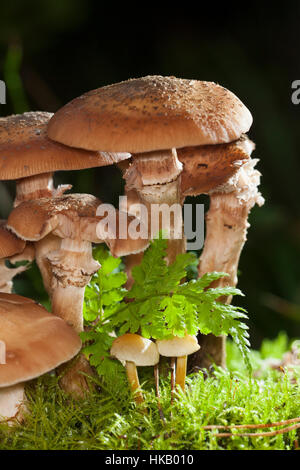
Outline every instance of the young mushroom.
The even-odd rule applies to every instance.
[[[137,370],[137,366],[155,366],[159,361],[159,355],[157,347],[155,343],[149,339],[144,338],[138,334],[126,333],[114,340],[110,352],[111,356],[116,358],[123,363],[125,362],[125,366],[128,380],[136,402],[138,405],[144,401],[142,393],[140,390],[140,385]]]
[[[128,231],[129,224],[134,218],[125,214],[128,224],[124,239],[118,239],[120,217],[116,217],[116,234],[107,232],[101,227],[102,216],[97,216],[97,211],[101,204],[100,200],[89,194],[71,194],[53,198],[42,198],[35,200],[23,202],[10,213],[7,224],[10,230],[23,239],[37,242],[50,234],[60,238],[61,242],[59,249],[48,252],[47,259],[51,268],[52,277],[51,294],[52,312],[62,318],[79,333],[83,330],[83,311],[84,291],[93,274],[99,270],[101,266],[92,258],[92,243],[106,243],[114,256],[122,256],[130,253],[144,250],[148,245],[148,240],[140,238],[132,239]],[[87,388],[85,378],[74,372],[75,364],[62,379],[63,387],[75,394],[81,394],[80,389]],[[82,357],[83,372],[91,374],[91,370],[86,360]]]
[[[0,336],[1,344],[5,346],[5,362],[0,365],[0,414],[2,419],[10,419],[16,417],[24,400],[24,383],[48,372],[75,356],[81,348],[81,341],[77,334],[61,319],[50,313],[32,300],[15,294],[0,293]]]
[[[177,358],[176,365],[176,379],[175,384],[181,387],[184,392],[185,387],[185,383],[187,364],[187,356],[194,353],[200,349],[196,336],[186,335],[183,337],[174,336],[173,338],[166,340],[158,340],[156,341],[159,354],[166,357]]]

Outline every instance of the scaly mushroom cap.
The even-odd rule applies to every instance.
[[[196,147],[186,147],[177,151],[178,157],[184,168],[181,174],[181,191],[184,196],[195,196],[201,194],[206,194],[211,190],[223,184],[236,173],[240,168],[249,158],[254,146],[253,142],[243,135],[239,140],[226,144],[198,146]]]
[[[10,214],[7,223],[8,228],[21,238],[25,240],[36,241],[40,240],[50,233],[62,238],[81,239],[90,242],[100,243],[105,242],[109,247],[114,256],[123,256],[145,250],[149,243],[148,239],[139,238],[135,239],[131,237],[129,232],[130,224],[135,218],[125,213],[123,215],[126,220],[127,231],[124,239],[118,237],[119,232],[120,214],[116,216],[116,234],[103,232],[98,230],[99,222],[106,218],[101,216],[97,216],[97,210],[101,203],[100,199],[88,194],[69,194],[60,197],[52,198],[42,198],[34,200],[25,201],[16,207]]]
[[[41,306],[37,304],[32,300],[18,295],[0,293],[0,339],[6,345],[6,364],[0,365],[0,387],[6,387],[21,382],[27,381],[46,373],[75,356],[81,348],[81,341],[78,335],[60,318],[48,312]]]
[[[129,153],[111,153],[96,151],[88,151],[80,149],[70,148],[64,145],[51,141],[47,136],[46,129],[49,121],[53,114],[45,112],[28,112],[18,115],[12,115],[4,118],[0,118],[0,180],[12,180],[55,171],[66,170],[75,170],[110,165],[126,159],[131,157]]]
[[[70,194],[55,198],[42,198],[35,200],[24,201],[11,212],[7,221],[7,225],[14,233],[19,234],[20,238],[27,240],[35,241],[39,240],[59,227],[59,225],[63,225],[66,232],[64,237],[72,238],[72,225],[67,223],[73,221],[78,222],[78,231],[80,230],[80,226],[86,217],[95,217],[98,206],[101,204],[101,201],[92,195],[84,194]],[[71,233],[67,233],[69,227]]]
[[[125,150],[132,153],[138,153],[172,148],[223,143],[235,140],[248,131],[252,123],[251,113],[235,95],[220,85],[210,82],[158,76],[147,76],[103,87],[89,92],[75,99],[56,112],[49,122],[48,135],[51,139],[70,146],[94,150],[99,149],[116,152]]]
[[[120,361],[127,361],[134,362],[138,366],[153,366],[159,362],[159,355],[156,344],[154,342],[137,334],[127,333],[115,339],[113,343],[111,348],[110,353],[112,357],[116,357]]]
[[[24,249],[26,244],[25,241],[20,239],[6,228],[6,220],[0,220],[0,259],[10,257],[22,252]]]
[[[196,336],[187,335],[184,337],[180,337],[174,336],[173,338],[166,340],[159,340],[156,342],[159,353],[163,356],[170,357],[179,357],[189,355],[199,350],[200,348],[199,344],[198,344]]]

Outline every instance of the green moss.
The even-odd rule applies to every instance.
[[[251,351],[251,358],[254,369],[260,368],[263,372],[249,383],[243,364],[235,346],[228,343],[228,367],[226,371],[217,368],[213,376],[205,379],[202,373],[187,377],[187,394],[178,393],[173,405],[170,404],[169,378],[161,378],[161,404],[166,420],[164,427],[160,420],[154,390],[154,384],[149,368],[139,368],[148,414],[144,413],[134,404],[127,388],[117,388],[115,384],[105,385],[98,380],[94,393],[85,400],[75,401],[66,396],[57,385],[57,379],[54,374],[49,374],[27,385],[26,390],[29,400],[26,421],[23,425],[16,425],[10,428],[5,424],[0,425],[0,449],[98,449],[102,450],[131,449],[201,450],[208,449],[269,449],[286,450],[293,449],[297,431],[273,437],[246,438],[240,437],[218,438],[217,431],[205,431],[200,427],[207,424],[238,424],[265,423],[284,420],[300,416],[299,371],[294,372],[299,381],[291,380],[290,374],[278,372],[262,366],[267,344],[269,354],[273,357],[278,357],[279,348],[283,346],[282,334],[280,339],[262,345],[263,355],[256,351]]]

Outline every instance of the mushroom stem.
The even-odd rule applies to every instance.
[[[185,355],[186,356],[181,356],[177,357],[176,372],[176,386],[179,385],[184,392],[185,388],[185,383],[187,364],[187,356]]]
[[[174,398],[175,384],[176,366],[175,357],[172,357],[171,360],[171,405],[173,402]]]
[[[163,424],[165,425],[165,417],[163,411],[161,407],[160,399],[159,382],[159,364],[158,362],[155,366],[154,364],[154,370],[155,386],[157,401],[158,409],[160,418]]]
[[[84,299],[84,295],[85,287],[80,287],[72,285],[64,286],[58,285],[53,291],[51,303],[52,303],[52,312],[56,315],[65,320],[73,329],[79,333],[83,331],[83,318],[82,311]],[[74,306],[71,311],[70,305]]]
[[[167,259],[168,263],[172,263],[176,258],[177,254],[186,252],[186,242],[183,232],[181,185],[181,176],[182,166],[177,157],[176,148],[167,150],[152,152],[136,155],[132,160],[130,165],[126,164],[123,169],[123,175],[126,181],[125,194],[127,197],[127,207],[123,207],[129,214],[133,214],[144,222],[143,217],[143,211],[138,211],[138,204],[145,205],[147,212],[148,234],[151,239],[157,236],[160,230],[167,234],[168,239],[167,252]],[[128,278],[127,287],[130,288],[133,283],[131,272],[133,267],[141,262],[142,255],[131,255],[125,258],[125,265]]]
[[[161,229],[166,232],[170,242],[184,239],[183,230],[180,175],[182,171],[182,165],[178,159],[176,148],[164,150],[144,153],[135,155],[129,167],[125,170],[124,175],[126,182],[125,193],[130,194],[135,193],[134,197],[131,197],[132,201],[128,200],[128,213],[132,213],[130,205],[134,205],[138,202],[146,206],[148,218],[148,230],[149,238],[154,238]],[[169,246],[166,253],[169,257]],[[180,248],[181,244],[174,244]]]
[[[62,240],[60,250],[54,251],[48,254],[48,259],[51,265],[52,273],[52,312],[56,315],[62,318],[73,327],[76,332],[80,333],[83,329],[83,313],[84,291],[93,274],[101,267],[92,257],[92,243],[79,240],[74,240],[66,238]],[[64,373],[60,383],[63,389],[75,397],[82,397],[89,388],[87,381],[83,374],[92,375],[92,370],[86,358],[80,355],[71,366],[59,368],[59,374],[63,369]]]
[[[44,197],[52,197],[53,189],[53,173],[44,173],[42,174],[36,175],[24,178],[17,180],[16,185],[16,197],[14,203],[15,207],[22,202],[26,200],[36,199]]]
[[[78,332],[83,331],[83,306],[85,286],[89,283],[91,277],[101,266],[92,258],[92,243],[79,240],[66,239],[62,239],[60,249],[49,253],[47,257],[51,265],[53,275],[52,290],[52,312],[62,318],[74,328]]]
[[[260,206],[264,201],[258,190],[260,179],[260,173],[254,169],[257,160],[250,160],[240,168],[234,177],[221,187],[210,193],[210,207],[206,217],[206,238],[199,265],[199,277],[211,271],[226,272],[230,276],[222,278],[211,285],[212,287],[221,286],[235,286],[237,282],[237,272],[240,255],[247,238],[247,231],[249,224],[247,220],[250,210],[256,203]],[[212,363],[225,367],[225,337],[206,336],[200,335],[198,339],[201,349],[192,356],[191,367],[209,368]],[[218,299],[226,304],[231,302],[231,297]]]
[[[130,361],[126,361],[125,365],[128,381],[130,385],[131,389],[134,394],[134,399],[137,404],[140,404],[144,402],[144,399],[142,393],[139,389],[140,389],[140,385],[137,370],[137,368],[134,362]]]
[[[169,263],[176,258],[177,253],[182,251],[183,246],[185,251],[185,241],[183,233],[183,229],[182,208],[180,200],[180,176],[177,180],[161,185],[145,186],[140,192],[141,199],[147,208],[148,214],[148,230],[149,236],[152,240],[158,234],[160,230],[167,234],[168,239],[167,254],[167,258]]]
[[[24,383],[20,383],[9,387],[1,388],[0,391],[0,422],[6,422],[11,426],[17,418],[21,422],[23,418],[22,413],[22,406],[25,399]]]
[[[43,283],[47,292],[51,297],[52,287],[52,277],[51,265],[47,257],[50,252],[59,250],[61,243],[61,238],[57,237],[50,233],[45,237],[35,243],[35,250],[36,262],[38,266],[43,279]]]

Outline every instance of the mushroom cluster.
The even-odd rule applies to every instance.
[[[250,159],[255,145],[246,135],[252,124],[252,115],[245,105],[230,91],[213,82],[200,81],[158,76],[145,76],[93,90],[73,100],[60,109],[51,119],[48,126],[48,137],[62,144],[94,151],[100,148],[108,152],[129,151],[133,156],[119,164],[125,180],[125,192],[128,196],[127,209],[130,214],[142,216],[137,208],[137,201],[147,207],[147,220],[150,231],[150,238],[162,229],[168,232],[168,261],[172,262],[178,253],[184,252],[186,248],[181,211],[177,212],[165,222],[163,217],[159,218],[158,224],[151,223],[152,208],[158,204],[171,207],[175,204],[183,205],[185,197],[208,194],[210,198],[210,207],[206,217],[206,238],[199,265],[199,276],[211,271],[227,272],[230,277],[219,282],[232,286],[236,285],[239,258],[246,239],[249,212],[255,204],[262,205],[264,201],[258,190],[261,175],[255,168],[258,159]],[[208,335],[198,339],[203,346],[199,352],[193,356],[192,365],[205,368],[212,363],[225,366],[225,338]],[[132,283],[131,269],[141,261],[142,254],[129,255],[127,264],[128,284]],[[222,299],[227,303],[231,299]]]
[[[38,323],[46,347],[50,338],[59,353],[59,336],[47,338],[47,321],[61,325],[77,334],[83,331],[83,309],[84,289],[100,266],[92,257],[92,244],[106,243],[113,256],[125,256],[129,287],[132,282],[131,269],[140,261],[149,242],[162,230],[168,237],[167,261],[171,264],[186,248],[182,210],[186,196],[210,195],[210,207],[206,217],[206,238],[199,266],[199,275],[212,271],[228,272],[229,276],[224,283],[236,286],[238,260],[246,238],[248,213],[255,204],[263,204],[263,199],[258,191],[260,175],[251,156],[254,146],[246,135],[252,124],[252,114],[232,92],[212,82],[157,76],[147,76],[99,88],[76,98],[53,114],[45,112],[32,112],[0,118],[0,181],[16,180],[16,195],[13,208],[6,221],[0,221],[0,292],[6,293],[0,303],[6,313],[11,305],[13,313],[0,315],[0,340],[5,342],[9,322],[14,325],[8,338],[12,345],[19,340],[27,351],[27,338],[21,331]],[[139,389],[136,365],[157,365],[160,354],[177,358],[176,383],[184,389],[187,355],[192,354],[194,366],[207,366],[208,357],[218,364],[224,364],[224,338],[210,338],[205,347],[200,337],[201,350],[195,337],[176,338],[155,343],[138,335],[126,334],[115,340],[111,354],[125,363],[129,381],[134,392]],[[137,238],[127,229],[125,235],[115,237],[108,231],[99,229],[103,216],[97,211],[102,202],[91,194],[64,193],[72,188],[67,184],[54,188],[53,173],[117,164],[125,180],[126,201],[119,209],[126,226],[134,220],[146,227],[147,237]],[[31,300],[18,297],[11,293],[13,277],[24,270],[35,259],[52,304],[52,313],[47,315]],[[12,381],[2,379],[1,373],[10,368],[0,364],[0,387],[9,406],[3,408],[0,400],[0,414],[9,418],[14,415],[24,389],[23,383],[69,360],[79,352],[79,346],[51,362],[35,368],[33,373],[25,376],[19,371]],[[89,388],[86,377],[93,373],[86,359],[79,353],[63,372],[61,386],[76,396],[83,396]],[[169,218],[158,212],[162,206],[168,209]],[[12,372],[18,361],[12,353]],[[143,400],[139,391],[136,396],[138,401]],[[39,324],[39,314],[44,319]]]

